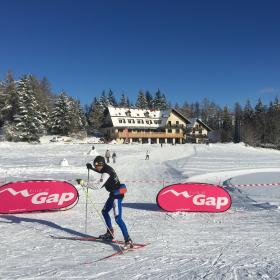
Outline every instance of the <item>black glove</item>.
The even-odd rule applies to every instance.
[[[86,164],[87,169],[93,169],[92,165],[89,163]]]

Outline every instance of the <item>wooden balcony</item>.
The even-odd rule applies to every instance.
[[[182,133],[175,133],[157,132],[126,132],[128,133],[122,132],[116,132],[115,134],[115,138],[184,138],[184,134]]]

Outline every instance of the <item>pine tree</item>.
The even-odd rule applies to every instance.
[[[192,103],[190,107],[191,107],[191,118],[200,118],[201,116],[200,104],[197,102],[193,103]]]
[[[3,126],[4,122],[4,118],[3,114],[1,114],[2,109],[4,108],[6,99],[4,95],[4,86],[2,82],[0,82],[0,129]]]
[[[276,97],[273,105],[274,109],[273,118],[274,127],[275,125],[274,132],[275,138],[273,142],[278,148],[280,150],[280,117],[280,103],[278,97]]]
[[[247,101],[244,108],[243,119],[243,125],[242,129],[243,133],[243,138],[245,143],[251,145],[255,145],[256,143],[256,138],[257,136],[255,128],[254,117],[254,111],[249,100],[247,100]]]
[[[275,97],[273,104],[274,110],[276,111],[280,111],[280,103],[278,97]]]
[[[135,106],[140,109],[148,109],[148,105],[145,94],[141,89],[138,94],[137,99]]]
[[[147,103],[147,105],[150,110],[154,109],[153,98],[150,92],[148,91],[146,91],[145,95]]]
[[[80,104],[80,101],[78,101],[72,98],[69,98],[70,102],[70,112],[71,112],[70,116],[70,120],[71,126],[70,124],[69,134],[72,133],[76,133],[76,134],[82,131],[85,131],[87,123],[86,121],[84,112]]]
[[[79,115],[81,120],[82,126],[81,130],[82,128],[82,130],[86,130],[88,126],[88,123],[86,113],[86,106],[82,107],[80,103],[80,101],[77,101],[79,109]]]
[[[126,101],[128,109],[129,108],[133,107],[133,103],[130,101],[128,97],[127,97]]]
[[[104,107],[103,108],[104,111],[109,105],[110,107],[110,102],[108,97],[105,91],[102,91],[101,97],[99,98],[99,102],[100,106]]]
[[[127,108],[129,107],[129,104],[127,102],[127,97],[123,94],[125,93],[122,93],[119,104],[120,107]]]
[[[182,105],[181,109],[179,105],[179,110],[180,110],[182,114],[188,118],[191,118],[191,108],[189,103],[188,102],[184,102],[183,107]]]
[[[73,124],[72,115],[73,108],[72,100],[67,96],[65,92],[61,92],[63,93],[60,93],[55,102],[54,109],[52,113],[51,112],[50,123],[50,132],[54,134],[65,135],[69,135],[72,129],[71,126]]]
[[[241,140],[241,127],[243,115],[242,109],[241,105],[237,102],[238,103],[235,103],[234,122],[234,143],[239,143]]]
[[[43,86],[42,88],[42,82],[35,77],[36,76],[30,75],[29,78],[33,92],[35,93],[37,102],[38,102],[39,106],[40,113],[42,116],[43,125],[46,131],[50,116],[50,110],[52,107],[51,102],[53,102],[52,99],[50,92],[48,92],[46,88],[43,88],[44,87],[47,86],[47,81],[45,77],[44,81]]]
[[[232,122],[232,117],[230,112],[227,106],[225,106],[222,113],[222,118],[221,135],[221,142],[231,142],[232,140],[232,127],[233,129]]]
[[[17,110],[16,106],[17,100],[16,88],[16,84],[14,80],[12,72],[8,72],[5,81],[1,83],[0,105],[0,117],[1,121],[0,123],[0,127],[6,122],[10,122],[13,120],[13,116],[15,115]]]
[[[108,95],[108,101],[109,105],[116,107],[117,105],[117,103],[113,92],[110,88]]]
[[[168,108],[167,102],[166,98],[164,94],[161,94],[161,92],[159,88],[155,94],[154,100],[153,104],[154,102],[154,108],[157,110],[164,110]]]
[[[265,131],[265,143],[270,143],[274,145],[279,149],[280,149],[280,121],[279,123],[280,117],[280,106],[279,101],[277,96],[274,101],[275,102],[270,102],[269,108],[268,108],[266,116]]]
[[[246,104],[244,108],[244,120],[247,121],[252,121],[254,116],[254,111],[251,105],[250,100],[248,100],[247,99]]]
[[[264,143],[265,139],[265,134],[266,116],[266,109],[261,100],[262,99],[258,99],[258,101],[255,107],[255,112],[254,119],[255,127],[257,138],[256,137],[257,144]]]
[[[50,83],[47,77],[43,77],[43,78],[40,82],[40,88],[43,94],[46,98],[49,103],[55,103],[53,102],[55,98],[52,92]],[[51,104],[50,105],[51,107]]]
[[[89,128],[91,133],[92,133],[97,129],[98,129],[102,126],[104,117],[104,106],[102,105],[100,100],[97,100],[97,98],[94,98],[94,100],[91,105],[89,111],[88,118]]]
[[[213,102],[211,102],[206,98],[205,97],[200,106],[200,114],[201,118],[203,121],[204,122],[213,129],[218,129],[220,128],[219,123],[219,121],[221,114],[222,111],[220,107]]]
[[[39,138],[42,134],[44,130],[43,117],[40,110],[40,107],[36,99],[36,94],[32,86],[32,82],[30,76],[25,75],[19,82],[16,90],[17,98],[15,106],[17,109],[17,113],[13,117],[13,121],[5,123],[5,135],[8,140],[17,141],[38,142]]]

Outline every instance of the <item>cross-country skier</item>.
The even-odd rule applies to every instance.
[[[146,152],[146,156],[145,160],[149,160],[149,157],[150,153],[148,149]]]
[[[122,201],[124,197],[124,193],[126,192],[126,186],[123,184],[121,184],[116,173],[112,167],[105,163],[105,158],[101,156],[97,156],[93,162],[94,167],[89,163],[85,164],[87,168],[101,174],[100,184],[97,186],[100,188],[104,187],[109,193],[109,197],[106,202],[102,210],[102,214],[105,220],[107,227],[107,232],[104,234],[99,236],[99,238],[110,240],[114,239],[114,231],[112,226],[111,219],[109,213],[114,208],[114,214],[116,222],[120,228],[124,237],[125,243],[126,248],[133,248],[133,243],[130,237],[126,226],[122,218]]]

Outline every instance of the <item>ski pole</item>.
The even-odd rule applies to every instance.
[[[87,184],[87,186],[85,194],[86,194],[86,208],[85,212],[86,210],[85,217],[85,232],[87,235],[87,224],[88,208],[88,183]],[[87,183],[88,181],[89,183],[89,168],[88,170],[88,176]]]

